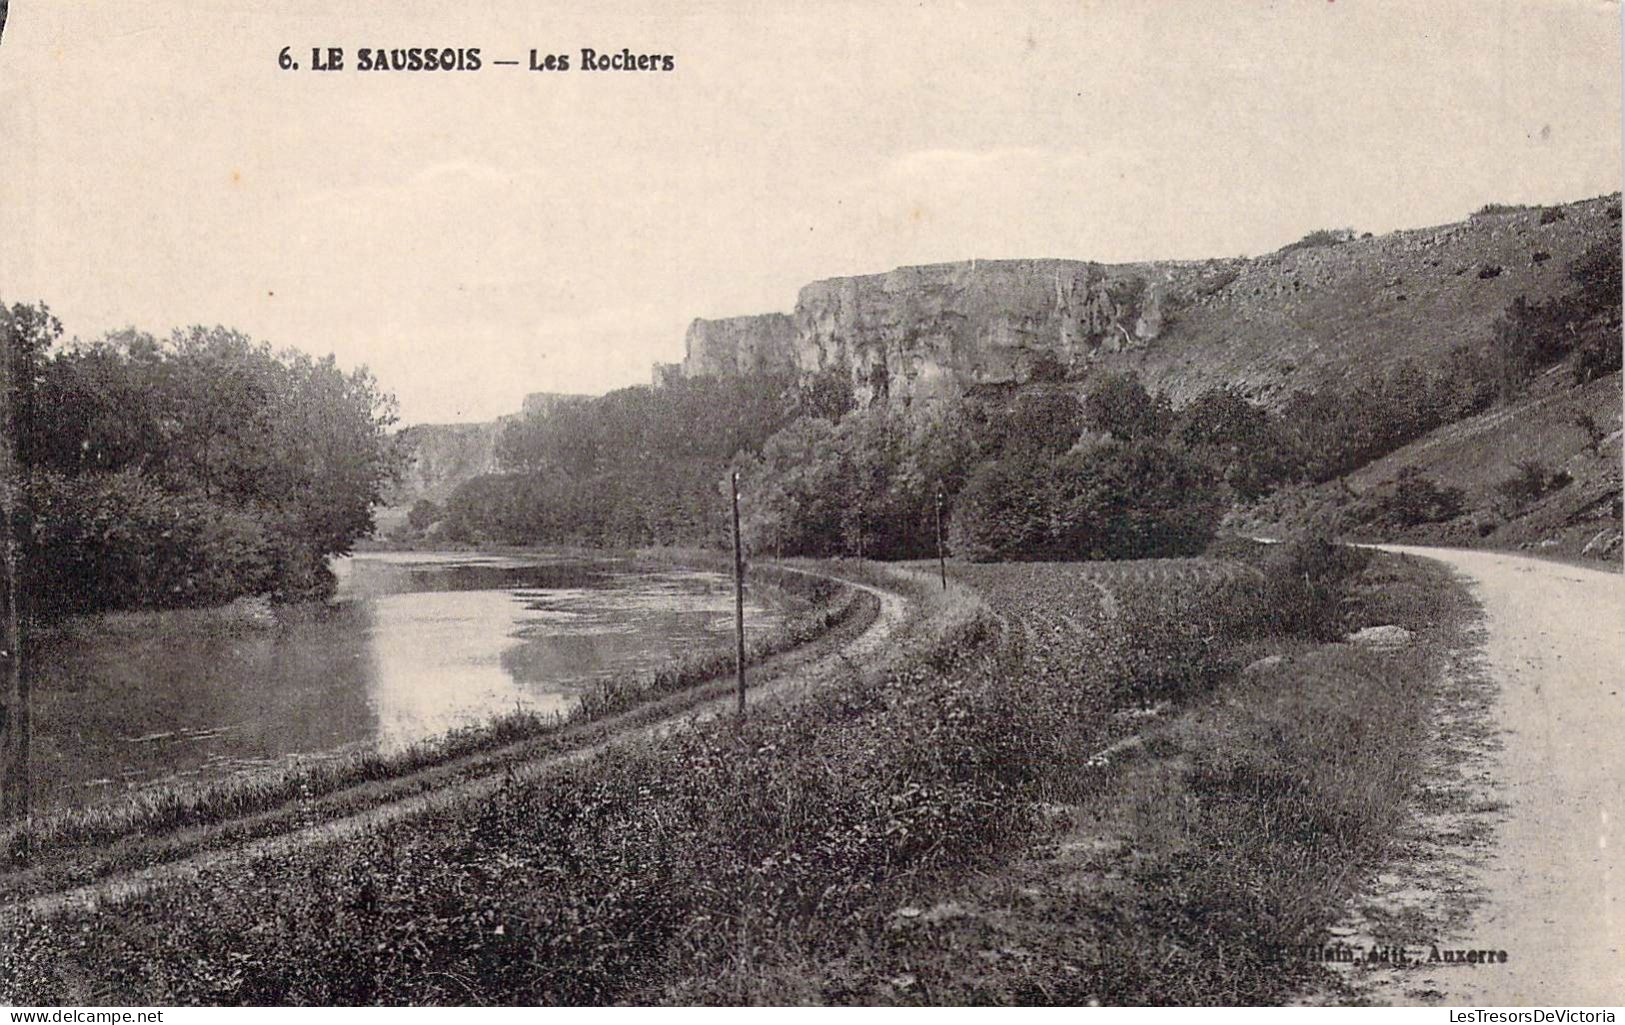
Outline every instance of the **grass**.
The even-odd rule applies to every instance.
[[[1151,720],[1139,744],[1108,760],[1090,756],[1088,749],[1049,762],[1043,792],[1034,794],[1039,821],[1018,853],[899,887],[888,914],[855,941],[832,930],[715,977],[692,972],[660,993],[677,1002],[1019,1004],[1273,1004],[1329,982],[1326,972],[1300,955],[1301,946],[1323,942],[1347,902],[1390,853],[1390,840],[1416,800],[1419,754],[1445,653],[1458,643],[1475,610],[1443,570],[1415,560],[1379,556],[1346,591],[1348,626],[1396,623],[1416,632],[1416,644],[1389,652],[1264,633],[1238,646],[1250,656],[1273,647],[1289,654],[1273,668],[1226,676],[1171,717]]]
[[[596,682],[567,716],[548,716],[516,711],[387,753],[367,748],[315,759],[297,759],[205,783],[161,783],[94,806],[61,810],[37,816],[29,826],[11,825],[0,831],[0,871],[17,870],[133,836],[147,837],[249,817],[298,802],[308,810],[309,801],[365,784],[394,779],[561,732],[570,727],[601,720],[691,688],[734,670],[734,651],[718,649],[692,652],[643,675],[630,675]],[[873,604],[860,592],[818,574],[785,567],[763,566],[751,569],[754,582],[796,597],[804,608],[772,630],[748,638],[747,664],[752,665],[806,643],[862,615]],[[688,552],[646,556],[646,561],[690,565],[716,562],[708,553]]]
[[[1291,486],[1233,516],[1233,528],[1247,532],[1282,534],[1313,527],[1334,532],[1349,530],[1346,513],[1357,497],[1412,466],[1439,484],[1462,488],[1467,499],[1465,512],[1454,520],[1377,533],[1373,527],[1353,527],[1348,536],[1364,539],[1499,550],[1570,560],[1599,569],[1619,566],[1619,552],[1603,557],[1581,556],[1582,549],[1601,532],[1621,527],[1613,502],[1620,492],[1620,374],[1614,373],[1580,386],[1572,385],[1566,363],[1538,377],[1525,396],[1437,429],[1351,473],[1345,482]],[[1573,482],[1551,494],[1516,509],[1500,509],[1496,486],[1527,460],[1541,460],[1551,471],[1567,473]],[[1590,416],[1610,433],[1593,451],[1590,437],[1574,423],[1578,413]]]
[[[1347,626],[1395,622],[1415,629],[1423,642],[1389,653],[1280,637],[1292,658],[1265,672],[1238,672],[1289,620],[1268,605],[1269,576],[1207,560],[1169,561],[1143,577],[1086,566],[994,566],[955,570],[987,598],[987,608],[959,581],[945,594],[923,573],[905,580],[918,610],[905,649],[793,704],[702,724],[593,762],[331,848],[298,851],[161,891],[116,909],[5,924],[0,999],[31,1003],[67,1000],[87,985],[123,1003],[1053,1002],[1268,1002],[1311,980],[1315,970],[1282,950],[1324,928],[1384,852],[1385,838],[1405,809],[1417,728],[1430,704],[1429,669],[1460,610],[1445,578],[1412,561],[1381,557],[1341,587]]]

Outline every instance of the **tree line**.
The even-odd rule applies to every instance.
[[[326,561],[373,531],[373,507],[402,464],[390,433],[395,405],[365,368],[345,372],[334,360],[271,347],[232,329],[191,327],[161,338],[131,329],[90,341],[63,341],[61,324],[44,304],[0,306],[0,336],[17,388],[15,447],[24,490],[19,537],[30,607],[41,615],[123,608],[206,605],[256,593],[286,601],[325,596],[334,583]]]

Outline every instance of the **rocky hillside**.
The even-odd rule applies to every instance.
[[[519,413],[488,422],[414,425],[402,429],[397,436],[409,452],[408,463],[402,477],[376,515],[379,529],[384,532],[401,522],[412,505],[423,498],[440,504],[460,484],[479,475],[501,471],[497,442],[506,423],[519,417],[547,416],[562,406],[587,400],[587,396],[540,392],[526,395]]]
[[[1315,486],[1286,489],[1254,507],[1234,511],[1230,526],[1243,533],[1282,536],[1306,529],[1328,529],[1368,538],[1454,546],[1525,550],[1618,563],[1625,538],[1621,531],[1622,461],[1621,375],[1616,372],[1577,387],[1571,382],[1566,365],[1545,372],[1519,400],[1439,428],[1339,480]],[[1460,512],[1446,520],[1403,527],[1347,528],[1346,511],[1365,497],[1379,493],[1407,472],[1420,473],[1425,480],[1460,491]],[[1512,491],[1508,485],[1532,473],[1544,483],[1538,491]]]
[[[802,288],[792,313],[693,322],[687,334],[683,364],[656,367],[655,378],[719,375],[789,365],[808,373],[832,368],[850,375],[861,400],[878,395],[924,397],[1026,379],[1036,366],[1055,361],[1076,377],[1095,367],[1133,370],[1182,399],[1217,383],[1234,383],[1270,403],[1297,389],[1323,387],[1408,355],[1429,361],[1459,344],[1481,342],[1509,302],[1520,295],[1536,301],[1562,289],[1568,263],[1613,230],[1620,206],[1616,195],[1551,207],[1484,213],[1454,224],[1367,237],[1330,231],[1260,258],[1111,265],[1069,260],[968,261],[815,282]]]
[[[398,437],[411,453],[405,472],[389,501],[389,506],[409,506],[419,499],[441,502],[459,483],[472,477],[497,471],[496,443],[504,421],[461,424],[423,424],[403,428]]]

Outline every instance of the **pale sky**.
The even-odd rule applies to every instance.
[[[1378,231],[1458,220],[1487,201],[1545,203],[1616,191],[1621,177],[1620,6],[1597,0],[945,2],[654,3],[260,3],[13,0],[0,56],[0,299],[49,302],[72,335],[222,322],[275,343],[370,366],[411,422],[485,419],[515,410],[527,391],[598,392],[648,380],[650,362],[679,360],[689,319],[791,309],[798,287],[813,279],[975,257],[1057,257],[1111,261],[1259,254],[1325,226]],[[487,66],[472,74],[353,71],[358,48],[477,45]],[[578,71],[580,48],[619,49],[675,56],[671,74]],[[527,59],[530,48],[573,55],[570,72],[538,73],[489,62]],[[310,47],[344,47],[344,72],[310,72]],[[286,44],[302,70],[276,68]]]

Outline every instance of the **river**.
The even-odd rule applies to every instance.
[[[645,671],[687,652],[730,644],[733,627],[732,581],[716,573],[670,569],[654,570],[624,560],[415,552],[362,554],[335,562],[339,591],[330,604],[274,610],[188,610],[113,614],[80,618],[42,633],[35,647],[35,795],[39,807],[82,804],[160,780],[213,778],[294,756],[333,753],[366,746],[389,750],[516,709],[545,713],[568,712],[584,689],[601,677]],[[747,631],[771,628],[788,613],[782,605],[747,595]]]

